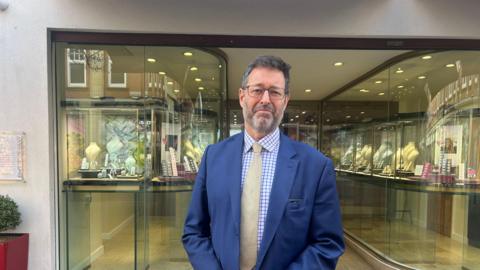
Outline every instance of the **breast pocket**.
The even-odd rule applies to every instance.
[[[305,209],[304,200],[300,198],[295,198],[293,199],[289,199],[287,205],[287,212],[292,212],[301,211]]]

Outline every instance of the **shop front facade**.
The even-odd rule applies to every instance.
[[[189,263],[180,241],[186,212],[198,166],[206,146],[242,130],[243,117],[237,101],[227,93],[228,54],[221,48],[116,44],[103,44],[95,40],[103,35],[92,33],[88,43],[84,43],[75,32],[55,32],[52,49],[55,77],[55,92],[58,165],[60,269],[102,269],[114,265],[116,269],[189,269]],[[416,269],[455,268],[474,269],[480,265],[476,258],[478,240],[475,233],[478,158],[476,148],[478,139],[476,135],[480,69],[477,63],[480,56],[477,51],[412,50],[391,59],[322,100],[292,100],[279,129],[288,136],[317,148],[333,160],[337,173],[337,182],[346,236],[387,261]]]
[[[218,1],[207,9],[199,3],[116,3],[107,2],[91,3],[47,1],[41,3],[26,1],[9,3],[9,7],[0,13],[0,75],[1,99],[0,130],[26,133],[26,164],[24,181],[1,181],[0,190],[18,201],[24,222],[16,230],[30,233],[30,269],[80,269],[87,265],[101,269],[103,263],[116,262],[130,269],[147,266],[163,268],[189,264],[178,240],[183,222],[181,214],[187,206],[195,168],[205,146],[242,129],[233,120],[237,108],[229,105],[226,93],[228,60],[219,52],[204,47],[296,48],[295,38],[288,41],[285,37],[320,37],[383,38],[383,48],[410,50],[407,37],[453,38],[453,43],[440,49],[462,49],[463,39],[478,40],[478,18],[471,14],[476,3],[461,7],[445,2],[431,1],[429,10],[424,4],[391,3],[368,7],[341,1],[333,5],[310,4],[298,9],[275,7],[266,3],[253,10],[246,6],[234,7]],[[459,56],[462,72],[455,66],[451,71],[456,73],[438,85],[427,76],[431,97],[428,101],[418,98],[402,102],[393,101],[393,81],[384,91],[389,100],[365,99],[358,100],[383,103],[378,114],[368,122],[338,122],[342,127],[325,122],[324,112],[351,101],[348,91],[324,101],[312,100],[307,107],[311,118],[297,124],[284,123],[283,131],[324,151],[337,162],[345,228],[371,248],[392,259],[407,264],[430,264],[440,250],[435,248],[446,239],[424,232],[428,230],[457,241],[461,254],[454,263],[474,269],[475,236],[469,236],[470,204],[475,202],[474,188],[468,183],[461,187],[452,186],[452,179],[474,181],[477,172],[474,151],[475,101],[467,102],[461,86],[452,99],[440,102],[437,93],[447,96],[457,80],[475,83],[475,67],[469,64],[470,55]],[[373,180],[353,181],[360,176],[355,153],[370,144],[374,155],[382,140],[391,142],[393,152],[404,150],[410,140],[423,138],[415,146],[419,154],[406,170],[407,155],[400,161],[399,170],[414,172],[401,175],[390,159],[390,182],[362,168]],[[110,34],[128,35],[138,33],[198,33],[181,38],[164,35],[155,42],[124,43],[112,40]],[[422,259],[401,260],[409,255],[395,253],[394,245],[399,238],[415,239],[411,244],[422,246]],[[202,56],[212,75],[197,82],[194,67],[201,69],[200,63],[185,63],[185,51]],[[431,163],[430,177],[433,187],[404,186],[403,178],[420,177],[426,163]],[[243,43],[234,38],[201,39],[201,35],[226,35],[265,36],[264,42]],[[342,159],[350,146],[336,144],[338,136],[352,142],[353,160],[342,165]],[[449,220],[445,209],[451,209],[450,229],[429,221],[429,214]],[[173,67],[170,71],[149,59],[152,52],[162,55]],[[382,225],[382,245],[376,245],[367,232]],[[411,231],[417,230],[416,239],[392,230],[408,222]],[[75,32],[76,40],[56,40],[54,32]],[[332,49],[331,43],[302,43],[302,48]],[[277,12],[267,24],[258,27],[265,11]],[[300,102],[290,113],[288,121],[305,112]],[[331,21],[328,15],[337,9],[351,10]],[[85,32],[103,33],[103,37],[93,43]],[[124,256],[106,256],[111,248],[119,248]],[[364,202],[372,190],[380,198],[375,202]],[[358,20],[377,13],[375,24]],[[351,185],[364,192],[362,196],[349,194]],[[393,66],[384,71],[393,77],[397,67]],[[269,36],[284,36],[273,42],[267,42]],[[432,59],[443,59],[442,52],[435,52]],[[445,18],[457,22],[445,28]],[[287,22],[285,16],[305,19]],[[198,89],[206,90],[199,103]],[[352,38],[349,48],[359,48]],[[415,74],[407,78],[412,81],[423,74]],[[400,243],[401,249],[409,249],[408,244]],[[439,49],[434,41],[429,49]],[[387,37],[396,37],[390,44]],[[362,213],[358,218],[350,213]]]

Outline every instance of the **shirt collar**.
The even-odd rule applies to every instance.
[[[279,144],[280,138],[279,129],[278,126],[275,130],[258,141],[258,142],[264,149],[270,152],[274,151],[274,150]],[[255,141],[245,130],[244,135],[244,153],[246,153],[252,149],[252,146]]]

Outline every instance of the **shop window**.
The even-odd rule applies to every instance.
[[[67,87],[76,87],[87,88],[86,62],[86,50],[80,49],[67,48],[66,55],[67,53]]]
[[[126,88],[127,86],[127,73],[116,72],[112,72],[113,61],[112,60],[110,56],[108,56],[108,87],[113,88]]]

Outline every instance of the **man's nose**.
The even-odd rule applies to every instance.
[[[270,97],[269,95],[269,91],[267,90],[266,89],[263,93],[262,98],[261,96],[260,103],[262,104],[266,104],[271,103]]]

